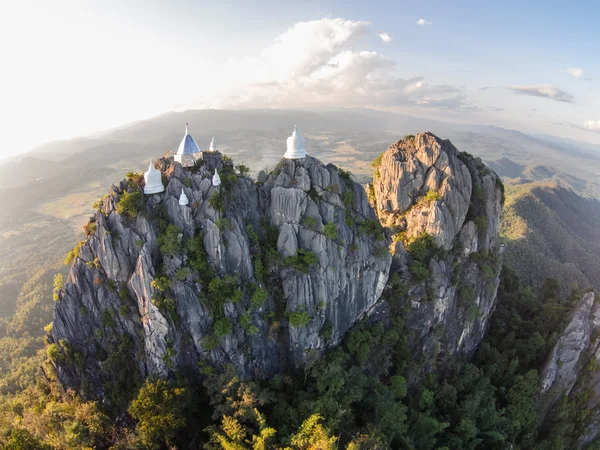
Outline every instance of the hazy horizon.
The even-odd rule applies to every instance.
[[[8,154],[4,154],[0,153],[0,164],[7,162],[22,155],[26,155],[37,150],[49,145],[67,143],[74,140],[81,139],[97,140],[102,141],[104,135],[107,135],[118,130],[123,130],[143,122],[149,122],[164,116],[189,112],[211,111],[234,112],[271,111],[294,112],[304,112],[322,114],[340,112],[348,112],[360,114],[369,111],[376,113],[381,113],[401,116],[404,114],[370,108],[326,108],[322,109],[314,108],[304,108],[300,109],[286,108],[224,108],[220,109],[212,108],[207,108],[203,109],[186,109],[179,111],[172,110],[149,117],[130,121],[111,127],[100,129],[81,135],[75,135],[43,142],[31,148],[26,149],[18,153]],[[534,133],[526,129],[500,127],[496,124],[490,123],[460,123],[460,121],[448,121],[410,114],[406,114],[415,119],[424,121],[433,120],[447,125],[492,127],[502,129],[508,131],[514,131],[534,136],[538,135],[543,136],[545,135],[593,145],[600,145],[599,143],[582,139],[572,138],[561,136],[551,133]],[[207,129],[192,129],[191,134],[211,134],[211,130]],[[445,134],[440,134],[440,138],[449,138]],[[424,128],[414,131],[429,131]],[[182,129],[183,131],[184,121],[182,118]],[[309,129],[304,131],[310,132],[312,130]]]

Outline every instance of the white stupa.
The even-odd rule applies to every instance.
[[[217,143],[216,145],[215,141],[213,136],[212,138],[209,149],[210,152],[214,152],[218,150]]]
[[[185,193],[183,188],[182,187],[181,195],[179,201],[179,205],[184,206],[188,205],[189,201]]]
[[[201,154],[198,146],[193,138],[188,131],[188,125],[186,122],[186,127],[185,134],[178,148],[178,150],[174,158],[178,162],[185,167],[194,166],[197,156]]]
[[[295,126],[293,132],[291,136],[287,138],[287,150],[285,154],[284,153],[284,158],[291,159],[301,159],[307,156],[305,148],[305,139],[297,131],[297,126]]]
[[[150,159],[150,163],[148,171],[144,173],[145,186],[144,187],[144,194],[153,194],[163,192],[165,188],[162,182],[162,176],[161,171],[155,169],[152,159]]]
[[[215,172],[212,180],[213,186],[217,187],[218,186],[221,184],[221,180],[219,176],[216,168],[215,167]]]

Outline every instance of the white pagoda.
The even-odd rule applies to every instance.
[[[188,167],[193,166],[198,158],[202,156],[199,148],[195,141],[188,131],[188,125],[186,122],[186,127],[185,134],[180,144],[177,152],[174,158],[179,163],[184,167]]]
[[[218,187],[216,186],[220,186],[221,182],[221,180],[219,176],[216,168],[215,167],[215,172],[212,180],[213,186]]]
[[[150,163],[148,171],[144,173],[145,186],[144,187],[144,194],[153,194],[163,192],[165,188],[162,182],[162,174],[160,170],[155,169],[152,159],[150,159]]]
[[[185,193],[183,188],[182,187],[181,194],[181,195],[179,199],[179,205],[183,206],[187,206],[189,203],[189,201]]]
[[[285,154],[284,153],[284,158],[291,159],[301,159],[307,156],[305,148],[305,139],[299,134],[297,130],[297,126],[295,126],[293,132],[291,136],[287,138],[287,150]]]

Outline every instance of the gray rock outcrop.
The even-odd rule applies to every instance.
[[[552,420],[554,409],[562,398],[567,397],[573,398],[583,392],[588,400],[580,407],[588,409],[590,413],[585,415],[586,419],[585,423],[578,423],[579,431],[579,439],[578,446],[582,448],[597,438],[600,428],[600,307],[594,292],[589,292],[579,301],[568,323],[551,352],[541,373],[540,386],[542,416],[548,421]]]
[[[461,153],[449,142],[427,132],[395,142],[382,155],[373,180],[374,202],[380,221],[393,229],[394,234],[394,264],[392,272],[407,280],[413,280],[403,298],[407,311],[406,323],[413,332],[412,343],[416,353],[421,355],[426,369],[432,369],[439,363],[461,354],[472,354],[481,340],[494,309],[501,265],[501,255],[496,246],[503,199],[503,186],[496,174],[467,153]],[[426,257],[417,246],[429,246]]]
[[[360,223],[377,221],[363,188],[349,179],[341,179],[335,166],[326,166],[310,156],[300,160],[285,160],[259,184],[234,173],[232,164],[214,156],[189,172],[174,162],[162,159],[159,163],[168,181],[165,193],[145,197],[138,203],[139,213],[135,218],[116,212],[123,194],[140,192],[132,181],[115,186],[94,217],[95,229],[83,244],[55,308],[52,341],[67,347],[83,364],[58,364],[59,374],[66,385],[79,387],[88,374],[92,385],[88,395],[102,395],[102,383],[112,375],[103,369],[103,362],[126,336],[134,343],[118,357],[136,359],[141,377],[152,375],[166,376],[173,368],[233,364],[241,376],[263,378],[301,365],[305,359],[338,342],[347,330],[374,306],[386,285],[391,259],[384,242],[360,231]],[[213,187],[209,179],[216,165],[221,169],[222,186]],[[182,188],[190,200],[188,206],[179,205],[178,200]]]
[[[376,320],[389,309],[380,299],[385,289],[396,289],[399,284],[387,283],[391,271],[402,287],[394,295],[406,305],[412,345],[430,367],[455,355],[472,353],[481,339],[494,306],[501,262],[495,247],[503,192],[497,176],[475,159],[427,132],[392,145],[383,155],[373,187],[376,201],[372,206],[364,188],[351,180],[348,174],[311,157],[282,161],[271,174],[261,173],[257,182],[235,173],[231,161],[213,153],[188,171],[169,158],[156,162],[167,181],[166,192],[143,197],[134,178],[113,186],[93,219],[95,225],[83,243],[55,307],[55,317],[50,338],[64,354],[55,362],[63,384],[79,389],[86,397],[103,398],[107,384],[115,381],[114,360],[132,363],[138,376],[166,376],[174,369],[234,366],[240,376],[262,378],[296,368],[339,341],[350,327],[364,316]],[[210,181],[217,167],[223,184],[215,188]],[[190,202],[184,207],[177,202],[183,189]],[[418,253],[413,243],[421,240],[427,247]],[[128,197],[129,209],[123,208],[123,198]]]

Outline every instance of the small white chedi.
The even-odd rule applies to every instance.
[[[162,176],[161,171],[155,169],[152,159],[150,159],[150,163],[148,171],[144,173],[145,186],[144,187],[144,194],[153,194],[163,192],[165,188],[162,182]]]
[[[212,180],[213,186],[217,187],[218,186],[221,184],[221,180],[219,176],[216,168],[215,167],[215,172]]]
[[[216,145],[215,141],[213,136],[210,144],[209,149],[210,152],[214,152],[218,150],[217,143]]]
[[[180,144],[174,159],[178,162],[184,167],[189,167],[194,165],[199,155],[201,155],[200,150],[193,137],[189,134],[188,129],[188,125],[186,122],[186,127],[185,134]]]
[[[284,158],[291,159],[301,159],[307,156],[305,148],[305,139],[299,134],[297,130],[297,126],[295,126],[293,132],[291,136],[287,138],[287,150],[285,154],[284,153]]]
[[[181,195],[179,199],[179,205],[184,206],[188,205],[189,201],[185,193],[183,188],[182,187],[181,194]]]

